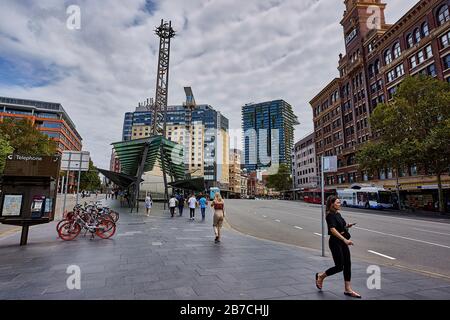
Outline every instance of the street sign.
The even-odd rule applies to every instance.
[[[6,176],[23,176],[21,177],[35,176],[46,177],[44,176],[53,177],[59,177],[59,168],[60,156],[25,156],[17,154],[11,154],[7,156],[6,161],[5,169],[3,174]]]
[[[81,177],[81,172],[89,171],[90,153],[86,151],[63,151],[62,155],[61,166],[61,170],[70,172],[71,171],[77,171],[78,173],[77,191],[76,198],[76,204],[78,205],[79,194],[79,190]],[[65,211],[66,203],[67,191],[69,178],[67,176],[66,181],[66,188],[64,196],[63,211]]]
[[[89,169],[90,153],[86,151],[63,151],[62,157],[61,168],[62,171],[88,171]]]
[[[333,173],[337,172],[337,156],[333,156],[329,157],[324,157],[323,160],[323,172],[326,173]]]

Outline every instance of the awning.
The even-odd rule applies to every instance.
[[[185,171],[183,152],[183,147],[176,143],[166,139],[161,136],[152,137],[136,140],[118,142],[112,144],[115,150],[117,156],[120,162],[122,173],[132,176],[136,176],[141,163],[143,154],[147,145],[148,147],[147,156],[144,167],[144,172],[148,172],[153,170],[155,164],[164,162],[167,174],[173,177],[176,181],[184,179]],[[164,151],[164,156],[161,155],[161,143]]]
[[[127,189],[130,185],[134,183],[136,178],[133,176],[128,175],[111,171],[106,170],[97,168],[97,171],[101,173],[115,184],[120,187],[124,189]]]
[[[196,178],[184,180],[177,181],[172,183],[169,183],[172,187],[181,189],[186,190],[200,192],[204,192],[205,190],[205,181],[203,177],[199,177],[201,178]]]

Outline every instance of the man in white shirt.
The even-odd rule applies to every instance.
[[[194,193],[193,193],[190,198],[189,197],[188,203],[190,210],[190,220],[195,220],[195,211],[197,204],[197,200]]]
[[[175,209],[177,205],[177,201],[178,202],[174,195],[172,195],[172,196],[169,200],[169,207],[171,215],[172,219],[173,218],[175,213]]]

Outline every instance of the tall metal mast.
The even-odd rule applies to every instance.
[[[170,48],[171,38],[175,37],[175,32],[171,25],[171,21],[167,22],[161,21],[161,25],[155,29],[155,33],[160,39],[160,44],[158,64],[156,88],[156,94],[154,103],[152,107],[152,135],[159,135],[166,136],[166,121],[168,97],[169,74],[170,52]]]
[[[175,37],[175,32],[171,25],[171,21],[165,23],[162,18],[160,26],[155,29],[155,33],[160,39],[160,43],[158,63],[156,89],[156,94],[154,103],[152,106],[152,136],[157,136],[159,135],[166,139],[167,110],[169,78],[170,50],[171,38]],[[167,169],[165,165],[165,160],[166,156],[164,149],[163,143],[161,143],[160,151],[161,167],[163,173],[163,177],[165,192],[165,200],[164,209],[169,199],[167,177]],[[174,180],[171,175],[171,180]]]

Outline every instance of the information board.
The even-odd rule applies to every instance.
[[[60,156],[25,156],[16,154],[12,154],[7,156],[5,165],[4,174],[6,176],[33,177],[53,177],[55,178],[59,176],[60,164]]]

